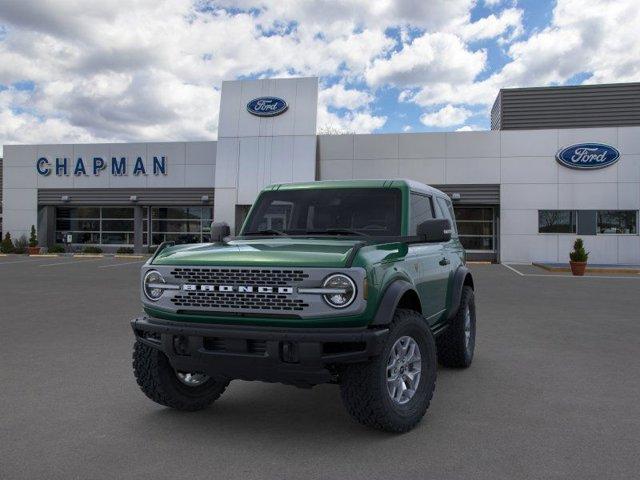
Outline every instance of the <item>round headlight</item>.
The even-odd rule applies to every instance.
[[[354,300],[356,296],[356,286],[351,278],[342,274],[335,274],[326,278],[323,284],[323,288],[333,290],[331,293],[325,293],[323,296],[324,300],[331,306],[335,308],[344,308],[350,305]]]
[[[156,301],[163,295],[164,289],[159,286],[165,283],[165,280],[159,272],[155,270],[151,270],[145,274],[143,282],[143,290],[147,298],[152,301]]]

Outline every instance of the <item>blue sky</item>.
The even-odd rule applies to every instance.
[[[128,2],[126,9],[116,2],[88,2],[81,0],[24,0],[0,4],[0,143],[187,140],[216,139],[221,81],[231,79],[291,76],[319,76],[318,131],[370,133],[472,130],[489,129],[489,111],[499,89],[511,87],[631,81],[640,81],[640,41],[637,32],[640,16],[636,0],[404,0],[372,2],[368,0],[140,0]]]

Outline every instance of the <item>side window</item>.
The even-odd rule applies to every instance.
[[[416,235],[418,225],[426,220],[434,218],[433,208],[430,197],[428,196],[415,193],[411,193],[410,198],[410,228],[409,235]]]
[[[449,219],[451,223],[453,232],[457,236],[457,228],[455,220],[455,216],[451,202],[440,197],[437,197],[437,202],[445,218]]]

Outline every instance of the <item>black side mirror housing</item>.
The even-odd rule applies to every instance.
[[[447,242],[451,239],[452,231],[451,222],[447,219],[430,219],[420,223],[417,227],[417,235],[425,242],[431,242],[436,243],[443,242]]]
[[[211,242],[216,242],[221,243],[226,236],[227,238],[230,234],[230,229],[229,225],[225,222],[212,222],[211,227]]]

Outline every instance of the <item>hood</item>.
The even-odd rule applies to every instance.
[[[183,245],[166,248],[153,260],[153,265],[204,266],[272,266],[295,267],[325,267],[340,268],[346,266],[351,251],[358,240],[354,239],[282,238],[270,238],[250,240],[234,240],[224,244],[205,244]]]

